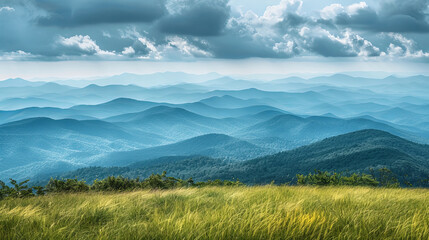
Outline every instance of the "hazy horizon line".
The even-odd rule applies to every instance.
[[[429,77],[429,73],[392,73],[381,71],[363,71],[341,72],[310,73],[299,73],[277,74],[273,73],[237,74],[222,74],[217,72],[197,73],[182,71],[155,71],[157,72],[144,73],[128,72],[124,72],[116,74],[81,77],[57,77],[53,76],[49,77],[41,77],[27,78],[19,76],[4,78],[0,78],[0,81],[3,81],[15,79],[21,79],[32,82],[48,82],[71,81],[84,81],[99,80],[128,74],[138,76],[146,76],[160,74],[186,74],[192,76],[206,76],[212,74],[217,74],[218,76],[213,78],[213,80],[220,78],[227,77],[237,80],[260,81],[271,81],[286,78],[301,78],[306,80],[318,77],[331,77],[337,75],[344,75],[358,78],[383,79],[389,77],[405,78],[419,76]]]

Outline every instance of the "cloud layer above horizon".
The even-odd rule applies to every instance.
[[[412,0],[406,1],[396,0],[366,1],[326,1],[327,5],[315,10],[308,8],[316,1],[302,0],[279,0],[276,4],[264,6],[260,13],[253,9],[244,9],[233,0],[41,0],[5,0],[0,3],[0,60],[6,61],[35,60],[39,61],[78,60],[122,60],[185,61],[208,58],[228,59],[259,58],[288,58],[308,56],[334,57],[345,57],[358,60],[378,59],[382,60],[429,61],[429,0]]]

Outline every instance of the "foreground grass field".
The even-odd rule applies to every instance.
[[[143,191],[127,193],[99,194],[95,193],[52,195],[23,199],[0,200],[0,239],[429,239],[429,189],[390,189],[354,187],[288,187],[264,186],[262,187],[218,187],[182,189],[163,191]]]

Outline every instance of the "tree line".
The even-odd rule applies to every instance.
[[[196,182],[191,178],[185,180],[168,176],[165,171],[161,174],[153,174],[144,179],[136,178],[130,178],[110,176],[101,180],[95,179],[92,184],[88,184],[84,180],[72,179],[50,179],[46,186],[28,186],[29,179],[18,183],[16,180],[10,179],[9,186],[0,180],[0,200],[4,198],[21,198],[44,195],[54,193],[68,193],[89,192],[128,191],[148,189],[153,190],[160,190],[189,187],[226,186],[242,186],[246,185],[238,180],[233,181],[227,180],[211,180]],[[296,185],[302,185],[325,186],[359,186],[382,187],[400,187],[400,183],[391,170],[385,168],[381,168],[377,170],[370,169],[370,174],[360,173],[349,174],[341,172],[341,173],[316,170],[312,173],[306,175],[300,174],[296,174]],[[405,183],[405,186],[412,187],[410,183]]]
[[[370,169],[370,174],[360,173],[347,174],[343,173],[331,172],[315,170],[314,174],[311,173],[307,175],[297,174],[297,185],[306,185],[329,186],[368,186],[377,187],[377,186],[390,188],[395,187],[400,187],[399,180],[395,176],[391,170],[387,168],[381,168],[377,170]],[[405,181],[405,185],[409,187],[413,187],[411,183]]]
[[[161,174],[151,174],[148,178],[144,179],[137,178],[133,179],[128,178],[111,176],[101,180],[94,180],[92,184],[88,184],[84,180],[72,179],[55,179],[51,178],[47,185],[43,187],[39,186],[28,186],[29,179],[18,183],[16,180],[10,179],[10,186],[1,181],[0,182],[0,200],[4,198],[21,198],[44,195],[54,193],[73,193],[95,191],[93,192],[120,191],[128,191],[148,189],[153,190],[161,190],[188,187],[224,186],[242,186],[244,184],[238,180],[233,181],[227,180],[212,180],[196,182],[191,178],[184,180],[177,178],[167,176],[165,171]]]

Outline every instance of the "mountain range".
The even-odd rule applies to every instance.
[[[292,181],[295,174],[311,171],[315,168],[357,172],[387,166],[402,178],[405,174],[415,183],[427,173],[427,158],[423,150],[417,154],[417,149],[425,149],[429,139],[429,97],[425,93],[429,86],[429,78],[425,76],[414,76],[402,78],[392,76],[381,79],[356,77],[340,74],[310,78],[291,77],[271,80],[246,80],[213,73],[200,75],[181,73],[168,72],[145,75],[131,74],[80,80],[30,81],[22,79],[8,79],[0,82],[0,181],[12,177],[19,179],[46,176],[61,176],[66,172],[89,168],[96,177],[95,168],[107,174],[112,168],[134,177],[126,168],[137,168],[142,175],[163,168],[183,177],[193,174],[195,178],[204,179],[219,177],[224,179],[239,178],[251,184],[265,183],[273,180],[281,182]]]
[[[377,130],[363,130],[325,139],[321,141],[295,149],[240,162],[232,162],[214,158],[199,156],[179,156],[159,158],[137,162],[124,167],[94,167],[81,169],[60,175],[59,177],[69,177],[73,176],[90,181],[95,179],[95,177],[102,178],[109,176],[146,177],[153,173],[159,173],[165,170],[172,176],[184,178],[192,177],[196,180],[223,179],[238,179],[249,184],[266,184],[274,180],[278,183],[286,183],[294,180],[297,173],[307,174],[316,169],[327,171],[348,172],[360,172],[371,173],[371,168],[376,169],[386,167],[392,170],[398,179],[410,182],[417,186],[425,186],[429,183],[420,180],[429,180],[429,145],[417,144],[385,132]]]

